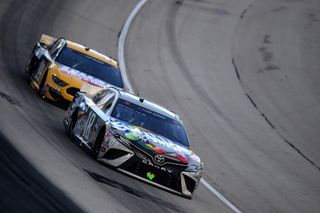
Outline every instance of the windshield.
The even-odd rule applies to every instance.
[[[120,72],[117,68],[109,64],[82,53],[71,49],[66,47],[64,47],[56,59],[57,62],[90,75],[99,79],[120,88],[123,88],[123,84]]]
[[[118,119],[129,123],[133,125],[142,127],[153,132],[186,146],[189,146],[189,144],[185,131],[184,127],[177,121],[168,117],[145,108],[132,103],[123,99],[119,99],[111,115],[113,117]]]

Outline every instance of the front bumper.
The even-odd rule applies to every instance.
[[[121,172],[148,183],[176,194],[186,197],[191,198],[193,192],[196,188],[200,179],[200,172],[190,172],[186,171],[187,167],[182,165],[177,165],[167,164],[161,167],[151,163],[147,160],[148,156],[143,153],[143,151],[131,145],[130,147],[120,142],[112,136],[103,142],[100,151],[98,155],[98,161],[102,162],[117,168]]]
[[[80,88],[78,88],[74,86],[69,84],[65,86],[61,86],[54,82],[52,78],[52,76],[54,73],[50,70],[49,70],[46,81],[44,86],[42,95],[53,101],[56,101],[65,100],[69,102],[71,102],[76,92],[80,91]]]

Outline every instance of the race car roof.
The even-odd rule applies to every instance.
[[[67,43],[67,47],[75,50],[82,53],[90,56],[99,60],[107,63],[113,65],[113,66],[118,68],[117,62],[116,61],[101,53],[95,50],[89,48],[83,45],[67,40],[66,39]]]
[[[173,119],[181,123],[182,123],[182,121],[178,115],[163,107],[157,104],[147,100],[141,98],[137,96],[127,92],[118,90],[120,98],[128,101],[135,104],[158,113]]]
[[[99,52],[89,48],[85,46],[72,41],[66,40],[67,44],[67,47],[75,50],[88,55],[92,57],[107,63],[113,65],[113,66],[118,68],[118,66],[117,61]],[[43,34],[42,33],[40,40],[40,42],[45,44],[48,46],[52,44],[53,42],[57,40],[57,39],[49,35]]]

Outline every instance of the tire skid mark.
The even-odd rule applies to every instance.
[[[239,81],[241,81],[240,75],[237,67],[235,63],[234,58],[232,58],[232,62],[234,69],[236,73],[236,75]]]
[[[250,94],[246,92],[245,94],[248,99],[252,105],[253,105],[263,118],[268,124],[276,133],[279,137],[293,149],[303,158],[307,161],[314,167],[319,171],[320,171],[320,166],[318,165],[307,156],[297,147],[291,142],[283,136],[280,133],[277,129],[276,127],[269,119],[259,108],[254,100],[250,95]],[[235,74],[240,76],[239,70],[234,59],[235,58],[232,58],[232,62],[234,66],[234,71],[237,73]],[[239,82],[241,85],[244,91],[246,91],[245,90],[244,86],[239,77]]]
[[[264,113],[260,112],[261,115],[264,119],[270,126],[272,129],[276,129],[274,125],[272,123]]]
[[[13,97],[12,97],[9,95],[5,93],[0,91],[0,97],[3,99],[7,100],[10,104],[20,106],[18,107],[22,107],[22,106],[18,100]]]
[[[286,139],[284,138],[282,138],[287,144],[295,150],[304,158],[310,163],[314,166],[320,171],[320,166],[319,166],[313,161],[304,154],[303,154],[299,148],[298,148],[292,143]]]
[[[257,109],[258,109],[257,105],[256,104],[249,94],[247,93],[245,93],[245,94],[250,101],[253,106]]]
[[[183,5],[186,6],[201,10],[205,12],[213,14],[219,16],[223,17],[231,14],[226,10],[221,7],[221,6],[210,3],[199,0],[178,0],[174,2],[176,3],[175,4],[179,6]]]
[[[263,38],[262,41],[262,46],[258,48],[258,50],[261,54],[262,59],[265,64],[265,67],[257,71],[258,73],[262,73],[266,71],[270,71],[279,70],[280,68],[279,66],[275,65],[274,53],[271,50],[271,49],[270,45],[273,44],[272,39],[271,41],[271,36],[266,34]]]
[[[248,10],[252,7],[253,3],[249,4],[247,8],[243,10],[243,11],[240,16],[240,19],[243,19],[245,16]]]

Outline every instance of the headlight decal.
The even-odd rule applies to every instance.
[[[53,74],[52,76],[52,80],[58,85],[62,87],[64,87],[68,85],[68,84],[56,76],[56,74]]]

